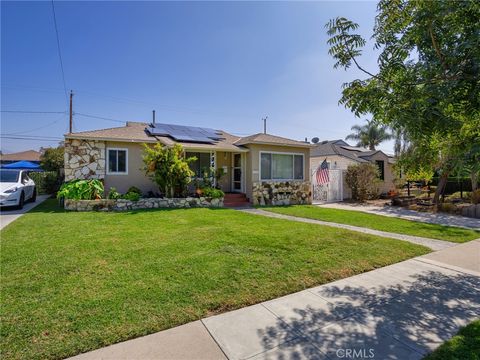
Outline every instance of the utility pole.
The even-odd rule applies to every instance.
[[[266,122],[268,118],[268,116],[266,116],[263,118],[262,119],[264,123],[264,134],[268,133],[267,132]]]
[[[69,133],[72,133],[73,127],[73,107],[72,103],[73,97],[73,92],[71,89],[70,95],[70,99],[69,116]]]

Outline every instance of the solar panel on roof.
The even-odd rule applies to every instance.
[[[151,126],[147,129],[149,133],[153,135],[164,136],[168,136],[178,141],[192,142],[211,143],[218,141],[222,139],[221,132],[213,129],[169,124],[155,124],[155,126]]]

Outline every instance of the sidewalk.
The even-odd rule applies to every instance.
[[[347,351],[363,352],[364,358],[371,354],[373,359],[420,359],[456,333],[460,327],[480,316],[480,239],[396,264],[234,311],[211,317],[175,328],[118,344],[77,356],[71,359],[238,359],[329,359],[344,358]]]
[[[444,213],[438,213],[420,212],[399,207],[389,206],[380,206],[357,204],[353,204],[340,202],[338,203],[333,203],[317,204],[316,206],[335,209],[358,211],[379,215],[404,219],[434,224],[460,227],[470,229],[480,230],[480,219],[471,218],[455,215],[451,215]]]

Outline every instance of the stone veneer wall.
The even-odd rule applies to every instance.
[[[253,205],[282,205],[305,204],[312,204],[311,193],[311,186],[309,181],[296,181],[278,182],[264,181],[253,183],[253,188],[252,197]]]
[[[105,159],[105,143],[102,141],[70,139],[65,139],[65,153],[64,157],[65,173],[65,181],[68,181],[76,179],[103,179],[105,175],[106,160]]]
[[[124,199],[120,199],[114,200],[110,199],[88,200],[76,200],[66,199],[64,203],[64,207],[66,210],[79,211],[120,211],[155,208],[180,208],[203,207],[209,207],[218,208],[223,207],[224,198],[213,199],[202,197],[198,198],[189,197],[185,198],[143,198],[137,201],[133,201]]]

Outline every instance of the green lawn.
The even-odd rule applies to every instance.
[[[1,346],[3,359],[37,359],[62,358],[185,323],[199,318],[244,306],[427,253],[427,248],[406,242],[337,229],[257,216],[226,209],[153,210],[122,213],[85,213],[65,212],[57,208],[55,200],[48,200],[1,231]]]
[[[461,243],[480,238],[480,231],[466,229],[418,222],[366,213],[358,211],[335,209],[312,206],[298,205],[300,206],[272,207],[262,207],[262,209],[273,212],[288,215],[325,221],[358,226],[377,230],[423,237]]]
[[[480,360],[480,320],[476,320],[471,323],[459,331],[454,337],[443,344],[432,353],[425,357],[424,360]]]

